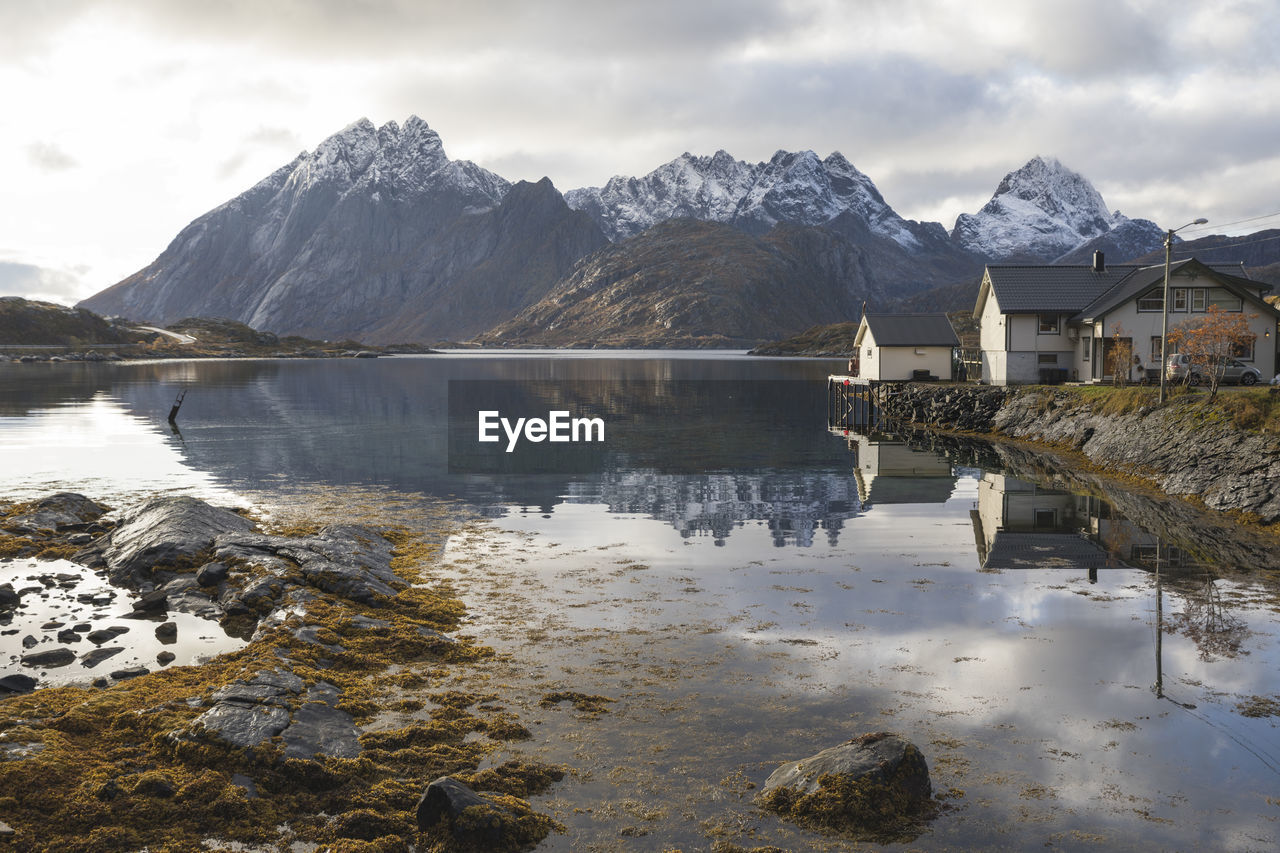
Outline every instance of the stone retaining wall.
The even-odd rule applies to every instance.
[[[1163,407],[1146,406],[1127,414],[1101,414],[1069,391],[1043,388],[1013,389],[982,386],[931,385],[920,383],[897,386],[883,401],[882,412],[890,418],[931,428],[988,433],[1074,449],[1105,469],[1150,480],[1168,495],[1200,498],[1210,509],[1246,512],[1269,524],[1280,520],[1280,437],[1238,429],[1223,412],[1209,408],[1197,397],[1176,398]]]

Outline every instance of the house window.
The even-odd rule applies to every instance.
[[[1163,292],[1161,288],[1152,288],[1137,299],[1137,309],[1140,311],[1161,311],[1163,308]]]
[[[1243,361],[1253,361],[1254,359],[1256,336],[1250,336],[1246,342],[1232,344],[1232,355],[1236,358]]]
[[[1172,305],[1170,310],[1173,312],[1186,312],[1188,309],[1188,288],[1175,288],[1172,292]]]
[[[1043,365],[1056,366],[1058,362],[1057,361],[1057,353],[1040,353],[1038,356],[1038,361],[1039,365]]]
[[[1191,311],[1196,312],[1204,312],[1206,309],[1206,290],[1203,288],[1197,288],[1192,291]]]
[[[1060,320],[1059,315],[1040,314],[1039,317],[1039,328],[1038,330],[1040,334],[1058,334],[1060,330]]]
[[[1151,336],[1150,353],[1150,359],[1152,363],[1158,366],[1162,361],[1162,340],[1161,336]]]
[[[1081,340],[1083,351],[1083,361],[1088,363],[1091,359],[1092,339],[1090,336],[1083,336]]]
[[[1216,306],[1219,310],[1231,312],[1238,312],[1242,311],[1242,303],[1239,297],[1223,289],[1212,289],[1208,295],[1208,301],[1210,306]]]
[[[873,349],[869,346],[866,350],[866,354],[868,358],[874,357],[873,356]]]

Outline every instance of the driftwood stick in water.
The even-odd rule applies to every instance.
[[[182,389],[178,394],[176,399],[169,413],[168,420],[170,424],[176,424],[176,420],[179,410],[186,395],[188,389]]]

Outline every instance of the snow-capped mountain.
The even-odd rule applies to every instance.
[[[1047,263],[1099,247],[1118,262],[1161,245],[1157,226],[1110,212],[1090,182],[1052,159],[1035,158],[1003,179],[989,203],[976,214],[960,216],[950,235],[941,224],[908,221],[892,210],[871,179],[840,154],[779,151],[766,162],[746,163],[721,150],[710,156],[682,155],[641,177],[615,177],[605,185],[559,193],[549,180],[513,183],[470,162],[450,160],[436,131],[412,116],[401,125],[357,121],[184,228],[152,264],[81,304],[96,311],[164,324],[189,316],[227,317],[272,332],[336,339],[355,336],[373,343],[474,338],[581,345],[609,340],[621,345],[760,340],[791,334],[816,323],[855,318],[864,302],[886,307],[913,294],[978,276],[985,261],[1030,260]]]
[[[613,242],[629,238],[663,221],[675,218],[691,218],[734,225],[753,234],[762,234],[780,222],[807,226],[823,225],[848,211],[866,223],[871,232],[891,239],[908,249],[921,248],[920,224],[903,220],[884,200],[872,180],[853,166],[840,152],[834,152],[822,160],[813,151],[789,152],[779,150],[769,161],[753,164],[735,159],[722,149],[709,157],[686,153],[642,177],[615,176],[603,186],[571,190],[564,195],[569,206],[589,213]],[[934,236],[945,237],[939,225]]]
[[[405,335],[399,340],[473,335],[537,298],[579,257],[606,242],[586,216],[570,210],[551,184],[524,184],[517,195],[509,181],[470,162],[449,160],[437,133],[415,115],[400,126],[392,121],[378,128],[364,118],[327,139],[237,197],[191,222],[150,266],[82,303],[95,311],[164,323],[190,316],[228,317],[258,328],[323,337]],[[494,272],[476,291],[462,296],[452,287],[479,268]],[[419,310],[418,322],[406,321],[401,313],[409,303]]]
[[[951,235],[959,247],[973,254],[993,260],[1023,260],[1049,262],[1130,222],[1123,214],[1109,211],[1101,195],[1086,178],[1062,165],[1057,159],[1036,156],[1018,170],[1008,173],[1000,183],[990,201],[977,214],[960,214]]]

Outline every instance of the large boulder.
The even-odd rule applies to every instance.
[[[796,824],[823,831],[830,831],[858,840],[908,840],[918,835],[919,822],[933,814],[932,791],[927,764],[919,749],[898,735],[886,731],[864,735],[810,757],[782,765],[768,777],[756,804]]]
[[[416,816],[419,829],[431,836],[448,849],[460,851],[509,851],[530,849],[545,837],[552,825],[548,819],[532,812],[523,801],[507,796],[480,794],[452,777],[444,776],[430,783],[417,804]]]
[[[31,533],[40,530],[58,530],[62,528],[74,528],[93,523],[106,512],[106,508],[78,493],[60,492],[37,500],[24,512],[13,516],[5,521],[5,528],[16,532]]]
[[[217,537],[230,533],[246,533],[253,529],[253,523],[229,510],[212,506],[201,500],[187,496],[163,496],[151,499],[122,514],[115,529],[75,555],[77,561],[94,568],[106,567],[114,582],[122,582],[130,576],[142,576],[158,565],[179,565],[196,560],[199,556],[211,550]]]

